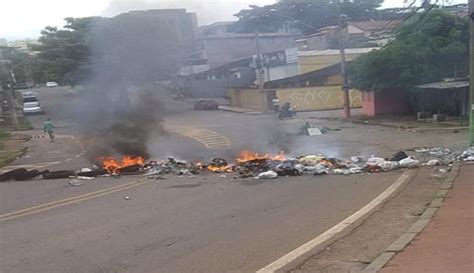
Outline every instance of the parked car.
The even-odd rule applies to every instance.
[[[58,87],[58,84],[55,82],[47,82],[46,85],[48,87]]]
[[[25,83],[17,83],[15,86],[15,90],[31,89],[32,87]]]
[[[38,93],[31,91],[23,91],[25,92],[21,92],[22,98],[22,99],[29,98],[33,98],[38,99],[37,97]]]
[[[212,99],[201,99],[199,100],[194,102],[194,109],[197,110],[218,110],[219,108],[218,102]]]
[[[37,101],[35,102],[25,102],[23,105],[23,111],[25,115],[34,114],[43,114],[44,112],[39,102]]]

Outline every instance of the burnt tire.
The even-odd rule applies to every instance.
[[[71,170],[66,170],[62,171],[58,171],[50,172],[43,174],[43,178],[46,179],[63,179],[68,178],[71,176],[75,176],[75,172]]]
[[[28,172],[28,170],[24,168],[18,168],[4,173],[0,175],[0,182],[5,182],[9,180],[18,177],[16,176],[20,176],[23,174]]]
[[[17,175],[15,178],[16,181],[24,181],[32,179],[42,174],[41,172],[35,169],[34,170],[28,171],[25,173],[20,174],[22,175]]]

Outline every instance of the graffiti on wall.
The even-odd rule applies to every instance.
[[[343,108],[343,93],[340,86],[325,86],[323,87],[288,89],[282,89],[278,90],[278,95],[280,102],[288,101],[299,110],[313,110],[334,109]],[[350,90],[351,106],[354,107],[362,107],[362,95],[360,91],[354,90]]]

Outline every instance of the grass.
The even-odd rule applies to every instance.
[[[33,127],[30,121],[24,116],[23,117],[19,117],[19,124],[21,129],[33,129]]]
[[[11,135],[8,132],[3,129],[0,129],[0,150],[3,150],[5,145],[5,140]]]
[[[5,129],[0,129],[0,167],[2,167],[6,165],[25,154],[26,150],[26,148],[16,147],[15,145],[9,144],[11,145],[6,145],[6,141],[11,137],[11,134],[6,131]]]

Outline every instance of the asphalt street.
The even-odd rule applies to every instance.
[[[67,180],[42,180],[23,182],[0,183],[0,272],[7,272],[198,272],[254,272],[322,233],[364,206],[382,192],[400,176],[400,171],[373,175],[337,176],[306,176],[273,180],[235,179],[232,174],[225,175],[205,174],[194,177],[167,176],[162,180],[143,179],[139,176],[123,176],[119,179],[103,178],[83,182],[82,186],[74,187],[69,185]],[[342,123],[317,120],[321,125],[340,130],[313,138],[294,135],[303,122],[321,114],[302,114],[298,119],[280,122],[273,115],[253,116],[221,112],[194,112],[187,106],[179,105],[164,117],[166,125],[185,128],[181,131],[158,136],[149,141],[155,157],[171,155],[189,159],[209,159],[216,155],[232,157],[241,149],[248,148],[260,152],[277,152],[285,149],[289,154],[325,152],[332,156],[364,155],[379,154],[384,156],[398,149],[432,144],[443,145],[443,138],[435,135],[425,136],[389,129],[350,125]],[[77,126],[64,109],[74,102],[75,94],[62,88],[38,90],[47,114],[30,118],[38,129],[47,115],[59,125],[58,142],[52,143],[43,138],[32,139],[27,156],[11,164],[18,165],[54,163],[43,167],[53,170],[86,168],[91,164],[81,154],[84,149],[77,140]],[[216,149],[206,148],[207,137],[189,132],[197,129],[206,129],[229,140],[230,146]],[[40,136],[42,131],[34,130],[26,133]],[[462,145],[452,138],[450,145]]]

